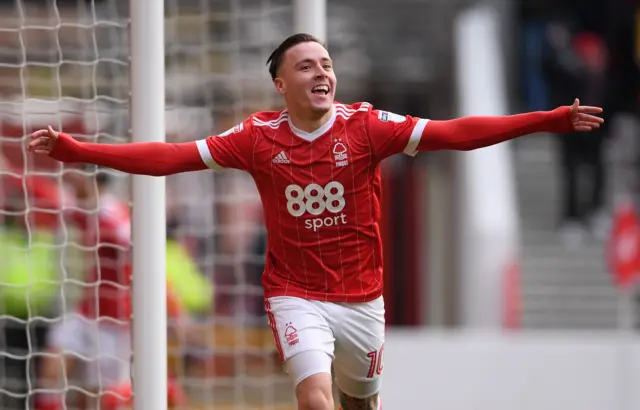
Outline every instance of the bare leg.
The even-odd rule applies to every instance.
[[[331,381],[331,376],[327,373],[317,373],[303,380],[296,388],[296,395],[298,403],[298,410],[332,410],[334,407],[333,399],[331,391],[332,382]]]
[[[365,398],[356,398],[349,396],[344,393],[340,391],[339,394],[339,400],[342,410],[379,410],[379,399],[378,394]]]

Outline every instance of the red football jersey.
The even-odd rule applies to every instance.
[[[234,168],[249,172],[254,179],[262,200],[268,237],[268,242],[263,282],[265,297],[290,296],[333,302],[362,302],[375,299],[382,294],[382,243],[379,229],[381,184],[379,164],[382,159],[397,153],[414,154],[428,120],[376,110],[368,103],[345,105],[335,102],[331,119],[316,132],[308,133],[297,129],[290,123],[287,111],[256,113],[227,132],[196,142],[202,159],[212,169]]]

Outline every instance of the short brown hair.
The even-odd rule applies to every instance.
[[[272,52],[267,61],[267,63],[272,80],[276,80],[277,72],[281,65],[286,51],[295,46],[301,43],[310,42],[314,42],[319,44],[326,48],[326,45],[316,37],[310,34],[303,33],[299,33],[291,36],[286,39]]]

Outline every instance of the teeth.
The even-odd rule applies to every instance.
[[[318,86],[314,87],[312,91],[318,91],[328,93],[329,89],[329,87],[325,85],[321,85],[323,86]]]

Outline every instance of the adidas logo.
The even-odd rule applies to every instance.
[[[278,164],[290,164],[290,161],[282,150],[279,154],[274,157],[272,162]]]

